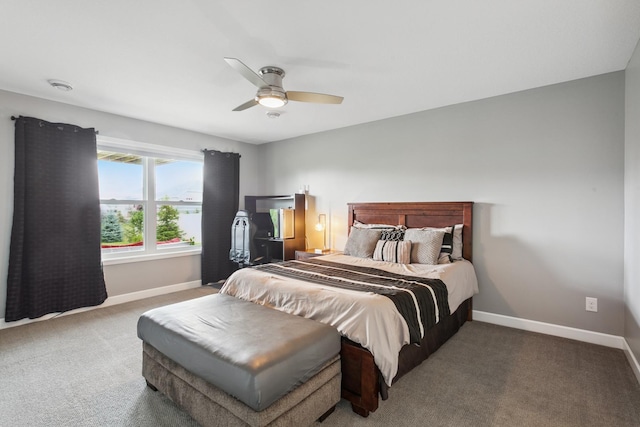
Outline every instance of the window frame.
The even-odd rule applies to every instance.
[[[169,158],[177,160],[191,161],[204,163],[204,157],[201,151],[195,151],[97,135],[97,150],[122,152],[141,156],[143,169],[143,191],[142,200],[126,200],[100,199],[100,205],[141,204],[144,210],[143,249],[134,251],[125,251],[118,253],[108,253],[102,252],[102,259],[103,265],[108,265],[196,255],[201,254],[201,246],[173,247],[169,249],[158,248],[156,240],[157,217],[158,207],[162,205],[183,206],[192,206],[202,208],[202,202],[178,201],[168,201],[156,200],[155,187],[155,166],[153,162],[153,158]]]

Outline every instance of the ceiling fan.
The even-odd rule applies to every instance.
[[[233,109],[233,111],[241,111],[259,104],[271,108],[276,108],[284,106],[289,100],[293,101],[330,104],[342,104],[343,97],[332,95],[308,92],[292,91],[285,91],[282,86],[282,80],[285,75],[284,70],[278,67],[272,66],[262,67],[257,74],[237,58],[224,57],[225,61],[235,70],[252,83],[259,88],[254,98]]]

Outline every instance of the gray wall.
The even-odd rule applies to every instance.
[[[639,267],[628,260],[623,270],[624,190],[627,195],[627,260],[637,259],[639,250],[636,215],[640,209],[638,186],[640,171],[640,131],[627,119],[626,188],[623,183],[625,162],[625,73],[619,72],[556,85],[259,146],[250,145],[35,98],[0,91],[0,194],[5,203],[0,206],[0,277],[7,278],[13,192],[13,124],[8,117],[22,114],[99,129],[102,135],[197,150],[207,148],[241,153],[241,194],[291,194],[306,184],[310,187],[307,235],[310,247],[319,247],[322,235],[312,230],[316,213],[329,214],[331,247],[342,249],[346,240],[346,202],[385,201],[473,200],[475,204],[474,257],[482,292],[474,299],[477,310],[624,336],[639,355]],[[164,260],[104,267],[110,296],[200,279],[198,255]],[[640,79],[637,52],[627,73],[627,116],[637,117],[640,110]],[[599,298],[599,313],[584,311],[585,295]],[[6,280],[0,280],[0,316],[3,318]]]
[[[11,227],[13,210],[14,132],[14,124],[9,117],[20,115],[31,116],[54,122],[64,122],[86,127],[95,127],[101,135],[197,151],[205,148],[241,153],[241,166],[240,189],[241,195],[257,193],[257,150],[256,146],[179,129],[72,106],[0,90],[0,198],[3,202],[0,207],[0,318],[4,318]],[[108,294],[112,297],[118,295],[170,285],[200,280],[200,255],[194,255],[159,260],[125,264],[109,265],[104,267]]]
[[[625,248],[624,281],[625,319],[624,335],[637,360],[640,360],[640,261],[640,198],[640,44],[636,49],[626,70],[626,88],[625,153]]]
[[[260,146],[262,187],[258,189],[265,193],[289,193],[307,183],[314,198],[316,212],[307,213],[312,219],[316,213],[330,213],[331,243],[334,248],[343,249],[347,234],[346,225],[347,202],[374,201],[474,201],[474,261],[480,282],[480,294],[474,299],[474,309],[616,335],[623,335],[623,269],[624,72],[609,74],[312,135]],[[585,311],[585,296],[598,297],[598,313]],[[310,246],[316,247],[321,234],[306,227]]]

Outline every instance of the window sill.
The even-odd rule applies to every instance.
[[[139,255],[134,255],[102,259],[103,266],[130,263],[143,262],[163,259],[187,256],[201,255],[201,248],[197,248],[195,249],[167,252]]]

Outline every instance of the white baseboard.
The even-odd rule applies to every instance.
[[[628,344],[626,340],[624,340],[625,347],[624,350],[626,356],[637,379],[640,384],[640,364],[633,353]]]
[[[97,307],[106,307],[151,297],[180,291],[200,287],[202,284],[201,280],[188,282],[156,288],[110,297],[101,305]]]
[[[46,320],[53,318],[111,306],[125,303],[160,295],[166,294],[194,288],[201,286],[201,280],[188,282],[172,285],[140,291],[130,293],[107,298],[101,305],[72,310],[62,313],[53,313],[45,315],[36,319],[24,319],[12,322],[5,322],[4,318],[0,319],[0,329],[8,328]]]
[[[558,325],[531,320],[496,314],[473,310],[473,319],[484,322],[534,332],[555,336],[596,344],[619,349],[624,349],[626,343],[623,337]]]

